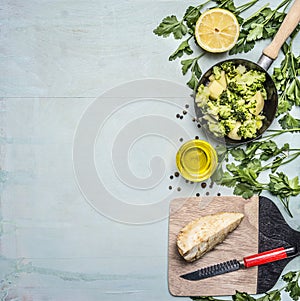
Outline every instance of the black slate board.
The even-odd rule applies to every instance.
[[[259,252],[262,252],[279,247],[286,247],[293,246],[297,247],[299,253],[300,248],[300,232],[293,229],[288,225],[277,207],[270,199],[260,196],[259,201]],[[258,268],[257,289],[257,293],[263,293],[271,289],[275,285],[288,262],[295,257],[290,257],[290,258],[260,266]]]

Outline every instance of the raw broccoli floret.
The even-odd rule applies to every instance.
[[[211,101],[207,103],[207,110],[206,108],[207,113],[214,116],[218,116],[219,110],[219,106],[217,105],[218,104],[212,101]]]
[[[238,67],[236,69],[239,74],[241,74],[245,73],[247,69],[246,68],[244,65],[238,65]]]
[[[266,79],[265,77],[265,73],[260,72],[256,70],[249,70],[241,76],[242,81],[245,82],[246,85],[250,87],[251,86],[254,84],[262,85],[261,84],[263,81],[264,83]]]
[[[232,112],[231,107],[228,105],[220,105],[219,108],[219,116],[223,119],[227,119],[231,116]]]
[[[221,105],[226,104],[230,103],[229,102],[229,100],[228,91],[226,90],[222,92],[219,98],[219,102]]]
[[[238,135],[239,135],[244,138],[252,138],[256,136],[257,129],[258,129],[256,124],[256,120],[254,119],[249,119],[244,122],[243,122],[238,131]]]
[[[229,61],[222,63],[221,66],[222,70],[224,70],[227,75],[232,74],[236,74],[235,66],[234,66],[233,62]]]
[[[225,132],[225,134],[227,134],[235,127],[236,121],[233,119],[226,119],[228,120],[224,120],[220,121],[221,127],[224,128]]]
[[[213,73],[216,80],[217,80],[221,78],[221,73],[222,69],[218,66],[214,66],[213,69]]]
[[[224,136],[226,133],[225,128],[222,124],[218,122],[213,122],[215,123],[210,122],[209,124],[208,122],[208,127],[209,129],[215,136],[220,137],[224,137]]]
[[[264,116],[261,114],[263,107],[264,100],[268,97],[264,85],[266,78],[265,73],[257,70],[248,70],[245,66],[241,65],[235,66],[233,62],[227,61],[218,66],[213,67],[213,71],[209,79],[210,82],[208,86],[200,85],[196,97],[196,102],[206,116],[204,118],[208,124],[209,130],[217,136],[222,136],[226,135],[236,137],[231,139],[246,138],[253,138],[257,135],[257,130],[262,128]],[[234,136],[229,134],[235,130]]]
[[[202,84],[201,84],[198,89],[198,91],[195,98],[195,102],[197,103],[198,107],[202,107],[201,108],[205,106],[209,100],[209,97],[210,93],[208,87],[207,87]]]

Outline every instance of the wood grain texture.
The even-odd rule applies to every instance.
[[[182,296],[229,295],[234,294],[236,290],[247,292],[251,294],[256,293],[257,285],[257,267],[246,270],[241,270],[234,272],[217,276],[199,281],[190,281],[180,278],[180,275],[214,264],[232,259],[240,259],[245,256],[257,253],[258,249],[258,197],[256,196],[246,200],[240,197],[226,196],[218,197],[188,198],[181,198],[173,200],[170,205],[169,228],[169,249],[168,253],[169,257],[168,266],[169,288],[170,293],[175,296]],[[176,244],[177,235],[182,227],[192,220],[204,215],[220,212],[221,211],[243,212],[245,216],[238,228],[228,235],[224,242],[198,260],[192,263],[188,263],[182,258],[178,252]]]

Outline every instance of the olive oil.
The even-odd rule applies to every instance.
[[[196,182],[200,182],[205,180],[209,178],[214,172],[217,166],[217,156],[216,152],[212,146],[208,142],[201,140],[191,140],[182,145],[178,151],[176,157],[176,161],[177,167],[180,173],[185,179]]]

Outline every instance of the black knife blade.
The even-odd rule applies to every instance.
[[[287,258],[292,256],[299,255],[296,248],[292,247],[286,248],[281,247],[279,248],[252,255],[245,257],[240,261],[235,259],[220,263],[211,266],[205,267],[200,269],[180,276],[181,278],[192,281],[195,281],[211,277],[238,270],[242,268],[248,268]]]
[[[186,279],[186,280],[195,281],[203,279],[222,274],[238,270],[241,268],[241,263],[237,260],[233,259],[235,260],[232,260],[220,263],[197,270],[193,272],[182,275],[179,277]]]

